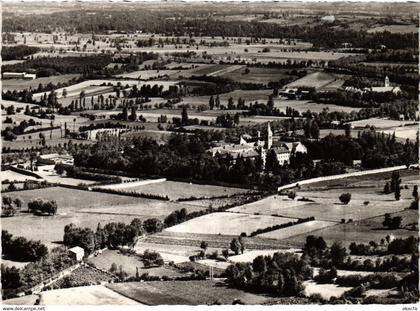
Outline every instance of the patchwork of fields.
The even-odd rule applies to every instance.
[[[48,200],[56,200],[58,207],[58,213],[54,216],[35,216],[29,213],[23,212],[14,217],[6,218],[2,218],[2,227],[14,235],[42,241],[49,247],[54,247],[61,242],[65,226],[72,223],[81,227],[88,227],[95,231],[98,223],[105,224],[111,222],[119,222],[130,223],[132,219],[137,217],[143,220],[150,218],[158,218],[162,220],[173,211],[181,209],[185,207],[189,212],[201,210],[207,207],[203,207],[169,202],[127,196],[72,189],[60,187],[54,187],[42,189],[12,192],[7,194],[12,198],[20,197],[23,201],[23,206],[22,211],[25,211],[28,202],[37,198],[42,198]],[[15,226],[17,221],[20,226]]]

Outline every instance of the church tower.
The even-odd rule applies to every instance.
[[[270,126],[270,124],[268,121],[267,130],[267,150],[271,149],[272,145],[273,137],[273,133]]]
[[[388,76],[386,76],[385,79],[385,87],[389,87],[390,86],[390,82]]]

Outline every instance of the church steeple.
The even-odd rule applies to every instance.
[[[390,86],[390,82],[388,76],[386,76],[385,79],[385,87],[389,87]]]
[[[267,149],[270,149],[272,146],[273,137],[273,133],[271,129],[270,122],[268,122],[267,127]]]

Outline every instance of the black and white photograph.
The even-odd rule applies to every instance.
[[[247,305],[283,308],[299,305],[304,309],[324,305],[383,305],[376,308],[415,311],[419,300],[419,30],[420,2],[216,1],[99,1],[3,1],[1,5],[1,298],[3,310],[53,310],[58,306],[110,306],[114,309],[156,306],[194,306],[199,307]]]

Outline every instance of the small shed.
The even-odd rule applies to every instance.
[[[84,255],[84,249],[78,246],[74,247],[69,249],[69,256],[73,259],[77,261],[81,261],[83,259]]]

